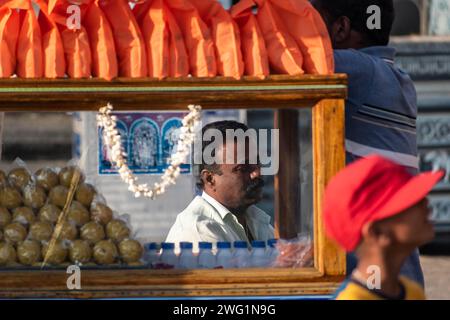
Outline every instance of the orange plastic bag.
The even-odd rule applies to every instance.
[[[183,34],[184,39],[189,58],[190,68],[190,73],[196,77],[214,77],[217,73],[217,68],[214,45],[211,35],[211,32],[201,18],[196,8],[187,0],[166,0],[167,5],[178,23]]]
[[[113,33],[110,25],[106,17],[100,8],[97,0],[94,0],[88,7],[82,22],[88,34],[91,51],[92,61],[92,76],[102,78],[110,80],[118,76],[118,65]]]
[[[142,4],[138,4],[132,9],[140,28],[146,47],[147,56],[148,76],[161,79],[169,76],[169,32],[164,13],[163,0],[152,0]]]
[[[19,12],[9,7],[9,3],[13,2],[15,1],[0,1],[0,77],[3,78],[12,76],[14,74],[16,65],[16,51],[17,43],[20,27],[20,21]]]
[[[115,46],[118,58],[119,75],[125,77],[146,77],[148,73],[146,53],[145,44],[141,32],[132,12],[126,0],[102,0],[98,3],[105,14],[109,22],[113,32],[115,42]]]
[[[166,19],[169,30],[169,75],[172,77],[184,77],[189,75],[189,59],[183,37],[183,35],[174,17],[168,7],[164,5]]]
[[[68,28],[68,21],[71,21],[70,16],[67,12],[68,7],[72,5],[71,3],[65,0],[49,0],[48,7],[49,15],[50,19],[56,23],[60,32],[63,45],[66,62],[66,73],[72,78],[86,78],[91,76],[92,59],[88,35],[86,29],[81,25],[81,21],[79,26],[75,26],[72,30]],[[87,7],[86,0],[79,3],[80,13],[80,20],[82,19]]]
[[[304,62],[303,67],[306,72],[312,74],[330,74],[334,73],[334,62],[333,51],[327,28],[320,15],[307,0],[268,0],[270,1],[286,27],[286,29],[294,39],[298,45],[303,55]]]
[[[304,72],[302,67],[303,63],[303,56],[297,44],[286,29],[281,18],[275,10],[270,0],[255,0],[258,6],[257,20],[264,37],[269,58],[270,65],[272,70],[278,73],[294,75],[303,74]]]
[[[211,30],[216,52],[217,71],[219,75],[233,77],[237,79],[241,78],[244,72],[244,65],[241,50],[241,43],[239,29],[238,27],[229,14],[218,1],[214,0],[189,0],[197,9],[201,17]]]
[[[37,1],[41,9],[38,18],[38,23],[41,31],[42,41],[43,63],[43,74],[45,78],[57,78],[64,77],[66,68],[62,39],[57,26],[55,22],[51,20],[48,14],[48,8],[46,2],[42,0]]]
[[[241,45],[245,69],[245,75],[255,76],[263,78],[270,74],[269,67],[268,56],[263,36],[255,17],[252,12],[252,8],[254,4],[253,1],[240,1],[230,9],[231,15],[238,25],[240,31]]]

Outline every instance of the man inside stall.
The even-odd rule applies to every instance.
[[[419,168],[416,134],[417,100],[414,85],[409,76],[394,64],[395,49],[388,46],[391,30],[395,15],[394,11],[393,0],[311,0],[312,5],[319,11],[327,27],[334,50],[335,66],[335,73],[346,73],[348,77],[348,99],[346,100],[345,141],[347,164],[373,153],[386,157],[407,168],[410,173],[417,175]],[[423,275],[420,264],[418,250],[416,250],[403,265],[402,274],[424,285]],[[347,263],[349,275],[356,265],[356,260],[353,255],[349,255]]]
[[[251,148],[256,146],[247,139],[237,139],[235,135],[230,139],[226,134],[231,132],[244,134],[248,129],[246,125],[233,121],[221,121],[208,124],[202,128],[202,139],[201,146],[202,152],[201,163],[195,165],[197,185],[202,191],[201,196],[196,196],[183,212],[179,213],[165,240],[172,243],[186,242],[196,243],[203,241],[215,243],[221,241],[233,242],[238,241],[267,240],[274,237],[274,230],[270,222],[270,216],[254,205],[261,200],[264,182],[261,176],[261,167],[258,160],[252,162]],[[239,150],[245,150],[245,155],[240,155]],[[222,137],[221,142],[215,141],[217,137]],[[209,133],[215,133],[214,138]]]

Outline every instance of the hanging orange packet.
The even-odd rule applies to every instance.
[[[152,0],[142,4],[138,4],[132,9],[137,19],[146,47],[147,57],[148,75],[151,77],[161,79],[169,76],[169,32],[168,27],[165,21],[163,4],[163,0]]]
[[[148,71],[145,44],[141,32],[127,1],[125,0],[100,0],[99,5],[106,16],[112,28],[118,60],[119,75],[123,77],[147,77]]]
[[[10,8],[7,3],[5,6],[5,1],[0,2],[0,77],[3,78],[9,77],[14,74],[16,65],[16,51],[17,43],[20,27],[20,21],[19,12],[15,9]]]
[[[303,55],[304,62],[303,65],[306,72],[312,74],[330,74],[334,73],[334,59],[332,46],[326,26],[320,15],[307,0],[267,0],[272,3],[273,7],[280,17],[290,34],[298,45]]]
[[[182,32],[181,31],[176,21],[169,8],[164,4],[164,10],[168,28],[169,28],[169,73],[170,77],[185,77],[189,75],[189,59]]]
[[[37,3],[39,4],[40,10],[38,17],[38,23],[41,30],[44,73],[44,78],[60,78],[65,76],[66,65],[65,61],[63,44],[60,33],[56,24],[48,15],[48,10],[47,3],[42,0],[38,0]]]
[[[263,78],[270,74],[268,58],[267,52],[263,36],[255,17],[252,12],[252,9],[255,4],[252,0],[241,0],[230,9],[231,15],[237,24],[240,31],[241,45],[245,69],[245,75],[255,76]]]
[[[303,61],[303,56],[296,42],[290,35],[284,26],[282,20],[274,9],[270,0],[254,0],[258,5],[257,20],[262,32],[266,45],[271,69],[277,73],[294,75],[303,74],[304,70],[302,69]]]
[[[183,34],[184,39],[189,58],[190,68],[190,73],[196,77],[214,77],[217,73],[217,68],[214,45],[209,28],[207,26],[201,18],[196,8],[187,0],[165,0],[165,2],[175,18]]]
[[[91,2],[87,8],[83,20],[83,24],[88,34],[91,51],[92,61],[92,76],[102,78],[110,80],[118,76],[118,65],[113,33],[110,25],[106,17],[100,7],[97,0]]]
[[[86,11],[87,5],[90,0],[77,1],[76,5],[66,0],[49,0],[48,5],[49,16],[51,20],[55,22],[60,32],[63,45],[66,63],[66,72],[70,78],[87,78],[91,76],[92,58],[88,35],[86,29],[80,24]]]
[[[241,49],[241,42],[239,28],[229,14],[217,0],[189,0],[195,6],[204,22],[206,23],[211,31],[216,51],[217,71],[219,75],[240,79],[244,72],[244,66]]]

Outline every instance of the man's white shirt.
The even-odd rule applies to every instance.
[[[205,192],[200,196],[195,197],[186,209],[178,215],[166,238],[166,242],[178,243],[185,241],[194,243],[194,247],[197,247],[197,243],[201,241],[211,242],[214,244],[219,241],[226,241],[230,242],[239,241],[248,241],[244,228],[238,221],[235,215],[233,214],[224,206]],[[247,209],[245,214],[246,224],[255,240],[261,240],[266,241],[274,237],[274,230],[270,223],[271,218],[262,210],[253,205]]]

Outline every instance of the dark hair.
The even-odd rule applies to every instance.
[[[342,16],[348,17],[350,21],[352,29],[363,34],[368,45],[386,45],[389,43],[389,39],[395,15],[394,9],[393,0],[319,0],[319,5],[321,9],[328,13],[331,19],[330,23],[332,23]],[[381,11],[381,15],[380,19],[381,23],[381,29],[374,29],[372,30],[367,27],[367,20],[370,16],[367,12],[368,7],[374,5],[379,7]]]
[[[236,121],[224,120],[210,123],[206,125],[202,128],[202,158],[201,156],[202,163],[194,166],[194,174],[196,177],[196,184],[198,189],[203,189],[204,183],[201,178],[201,174],[202,170],[207,170],[216,174],[221,175],[222,173],[218,164],[205,164],[203,158],[203,153],[206,147],[214,141],[204,141],[203,137],[206,131],[210,129],[215,129],[221,132],[222,137],[226,137],[226,130],[231,129],[235,130],[240,129],[245,131],[249,128],[244,124]]]

